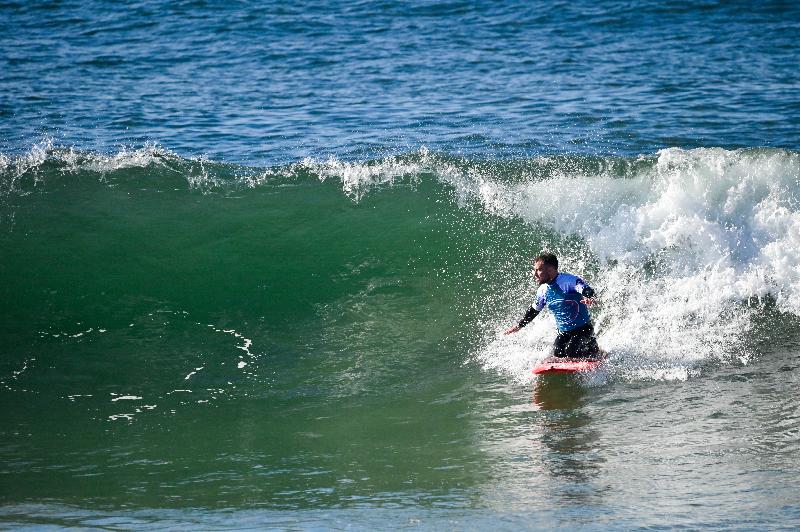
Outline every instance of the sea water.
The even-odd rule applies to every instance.
[[[712,2],[683,6],[660,3],[414,2],[298,3],[0,3],[0,525],[8,528],[199,529],[307,529],[794,528],[800,525],[800,359],[800,76],[797,71],[799,10],[791,4],[744,5]],[[523,315],[535,291],[531,260],[543,248],[558,254],[562,270],[583,276],[599,293],[592,317],[608,363],[590,376],[534,378],[530,369],[547,354],[557,331],[547,312],[514,336],[501,333]]]

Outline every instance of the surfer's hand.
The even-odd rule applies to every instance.
[[[588,306],[595,304],[596,300],[592,297],[593,298],[584,297],[580,302]]]
[[[518,326],[513,326],[504,332],[504,335],[508,335],[514,333],[515,333],[520,330],[520,327]]]

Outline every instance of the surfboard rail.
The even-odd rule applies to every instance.
[[[557,357],[548,357],[534,366],[532,372],[537,375],[551,373],[573,373],[590,371],[594,370],[604,362],[604,358],[579,358]]]

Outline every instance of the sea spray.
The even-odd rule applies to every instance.
[[[572,174],[547,178],[512,187],[497,183],[493,196],[516,206],[512,212],[532,224],[545,224],[559,232],[579,235],[599,262],[599,269],[584,271],[585,263],[567,260],[561,269],[585,274],[598,289],[600,304],[594,311],[600,345],[612,354],[622,373],[664,378],[689,374],[687,370],[704,361],[735,359],[745,364],[753,354],[745,348],[745,340],[761,310],[747,305],[752,298],[771,297],[780,311],[800,315],[797,296],[800,223],[800,158],[794,153],[777,150],[668,149],[661,151],[647,168],[622,176]],[[505,369],[522,380],[530,360],[545,357],[552,327],[536,326],[518,337],[490,339],[480,357],[487,366]]]
[[[514,337],[498,337],[498,332],[518,319],[532,296],[529,259],[543,247],[560,255],[563,270],[581,274],[599,290],[599,304],[592,310],[601,346],[612,354],[612,362],[625,374],[686,375],[705,362],[748,362],[755,353],[748,338],[765,302],[772,302],[778,312],[800,315],[798,300],[800,237],[800,155],[786,150],[669,149],[637,157],[542,156],[523,160],[475,160],[422,150],[368,161],[344,161],[332,157],[264,168],[237,166],[200,158],[187,159],[154,145],[107,154],[81,152],[44,141],[20,156],[2,156],[2,219],[7,229],[13,227],[21,196],[72,190],[85,179],[133,194],[143,190],[227,197],[248,190],[267,192],[289,186],[336,183],[354,206],[402,187],[419,196],[420,208],[409,216],[422,216],[432,191],[450,203],[426,216],[437,223],[474,225],[473,234],[484,239],[468,250],[462,243],[462,263],[444,260],[451,280],[473,274],[483,280],[461,303],[472,310],[464,315],[478,335],[471,351],[482,364],[526,380],[530,366],[547,354],[555,331],[545,315]],[[501,221],[517,224],[530,235],[529,241],[511,246],[501,241],[511,238]],[[441,253],[423,248],[418,253]],[[403,223],[421,223],[421,217]]]
[[[748,305],[752,299],[771,298],[780,311],[800,315],[796,290],[800,276],[800,235],[800,157],[792,151],[764,149],[739,150],[674,148],[638,158],[540,157],[525,161],[472,161],[433,154],[424,149],[403,158],[393,157],[367,163],[304,160],[303,166],[321,179],[339,178],[344,192],[358,202],[373,187],[392,185],[404,178],[413,185],[424,172],[449,187],[459,208],[478,208],[493,217],[518,218],[535,229],[543,226],[555,232],[545,244],[562,256],[563,268],[586,273],[600,290],[601,304],[594,310],[600,344],[611,353],[620,373],[637,378],[686,378],[703,362],[736,360],[744,364],[755,354],[745,345],[761,307]],[[486,366],[500,368],[524,380],[531,363],[547,355],[553,334],[551,322],[545,318],[515,338],[494,338],[502,322],[490,318],[485,321],[487,343],[477,356]],[[504,322],[516,321],[510,309],[521,305],[512,302],[532,288],[485,296],[508,298],[508,312],[501,317]]]

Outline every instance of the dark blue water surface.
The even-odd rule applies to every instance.
[[[281,163],[307,156],[333,155],[353,159],[410,151],[423,146],[443,152],[495,157],[520,156],[543,153],[640,154],[667,147],[797,147],[800,130],[799,5],[793,2],[606,2],[578,1],[562,2],[372,2],[135,2],[124,4],[94,1],[0,2],[0,145],[4,152],[23,152],[44,136],[62,145],[103,152],[153,141],[184,156],[201,156],[248,164]]]

